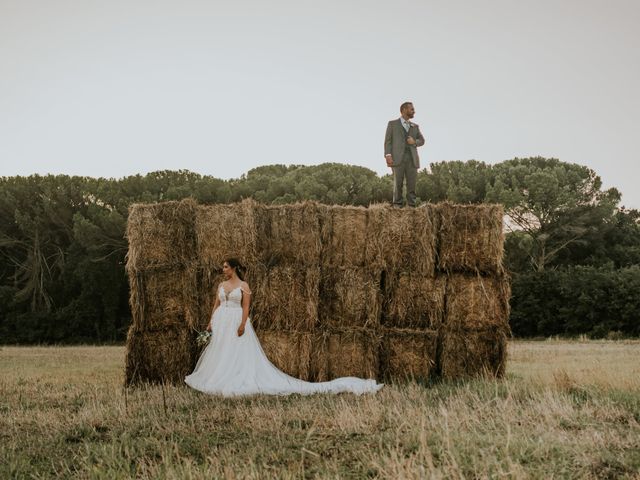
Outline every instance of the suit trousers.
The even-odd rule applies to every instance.
[[[406,199],[408,205],[414,207],[416,204],[416,197],[415,190],[418,170],[414,165],[412,157],[410,153],[406,152],[400,165],[392,167],[394,178],[393,201],[393,205],[398,206],[403,206],[403,183],[406,178]]]

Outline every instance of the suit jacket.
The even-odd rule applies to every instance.
[[[386,131],[384,145],[385,155],[392,154],[393,166],[398,166],[402,164],[405,150],[407,136],[411,136],[416,140],[416,144],[409,146],[415,168],[420,168],[419,156],[416,148],[425,144],[425,139],[421,133],[418,125],[409,121],[410,127],[408,133],[404,128],[400,119],[389,121]]]

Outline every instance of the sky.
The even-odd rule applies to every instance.
[[[419,150],[423,166],[436,161],[477,159],[491,164],[516,157],[544,156],[589,166],[601,176],[605,187],[617,187],[623,194],[622,205],[640,209],[638,143],[640,121],[640,0],[504,0],[324,1],[114,0],[0,0],[0,176],[58,173],[119,178],[127,175],[167,169],[185,169],[223,179],[236,178],[255,167],[274,163],[311,165],[333,161],[363,166],[382,174],[390,173],[383,158],[383,138],[387,121],[399,117],[399,104],[411,100],[427,144]]]

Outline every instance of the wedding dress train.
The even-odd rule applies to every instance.
[[[185,378],[185,382],[193,388],[206,393],[227,396],[238,396],[256,394],[283,395],[295,393],[303,394],[351,392],[357,394],[377,391],[383,386],[372,379],[368,380],[354,377],[344,377],[325,382],[307,382],[285,374],[270,362],[264,352],[249,319],[246,322],[244,335],[238,337],[237,332],[242,320],[242,293],[239,287],[227,293],[221,286],[218,291],[220,305],[213,314],[211,339],[201,355],[193,372]]]

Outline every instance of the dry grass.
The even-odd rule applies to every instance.
[[[195,479],[232,477],[255,478],[497,478],[637,478],[640,467],[640,342],[516,342],[509,345],[511,359],[505,379],[420,385],[413,382],[387,386],[376,395],[359,397],[348,394],[280,397],[258,397],[230,400],[204,395],[182,386],[153,386],[123,391],[124,347],[2,347],[0,356],[0,478],[102,478]]]
[[[565,387],[573,384],[607,389],[636,390],[640,389],[640,342],[634,340],[626,341],[577,341],[551,340],[535,342],[514,341],[509,343],[509,358],[508,371],[531,382],[548,386]]]

